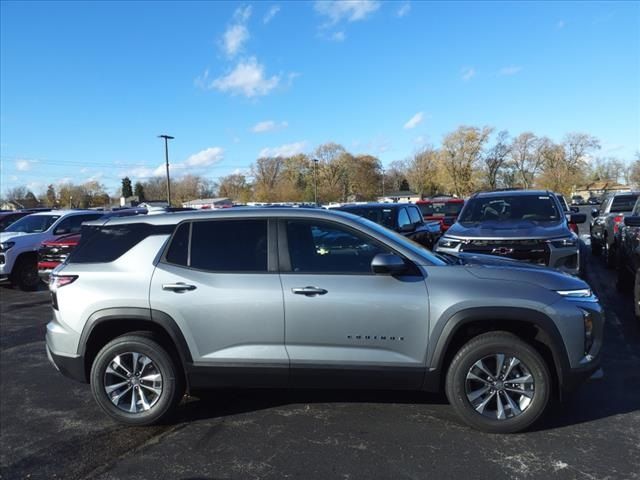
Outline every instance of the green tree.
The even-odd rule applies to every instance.
[[[132,185],[131,181],[128,177],[124,177],[122,180],[122,196],[126,198],[133,196]]]
[[[139,201],[142,202],[145,200],[145,193],[143,184],[140,182],[136,182],[134,188],[134,195],[137,196]]]

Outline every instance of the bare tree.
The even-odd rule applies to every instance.
[[[533,184],[544,163],[544,151],[548,139],[539,138],[531,132],[524,132],[514,139],[511,146],[510,158],[517,173],[517,177],[523,188],[530,188]]]
[[[492,190],[496,189],[498,185],[499,174],[507,162],[511,151],[511,147],[509,139],[509,135],[508,131],[504,130],[498,133],[494,144],[488,150],[484,158],[484,163],[487,186]]]
[[[471,193],[474,189],[473,178],[475,169],[476,169],[480,160],[483,149],[493,129],[487,126],[481,128],[465,126],[461,126],[453,132],[445,136],[442,145],[442,154],[443,163],[450,177],[453,184],[453,190],[456,195],[461,196]]]

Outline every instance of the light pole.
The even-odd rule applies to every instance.
[[[170,179],[169,171],[168,148],[168,140],[174,139],[174,137],[164,134],[158,136],[158,138],[163,138],[165,143],[165,157],[166,171],[167,193],[167,202],[169,207],[171,206],[171,202]]]
[[[382,173],[382,196],[384,200],[385,192],[385,169],[383,168],[381,169]]]
[[[319,159],[315,158],[313,159],[314,165],[314,200],[317,207],[318,205],[318,200],[317,179],[317,168],[318,160]]]

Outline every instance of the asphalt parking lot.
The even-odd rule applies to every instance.
[[[461,424],[443,397],[419,393],[319,391],[226,391],[191,400],[181,408],[177,420],[171,425],[148,428],[125,428],[109,420],[92,400],[89,387],[64,378],[49,365],[44,349],[44,330],[50,315],[48,291],[29,293],[0,287],[0,478],[135,479],[321,478],[437,478],[547,478],[625,479],[640,478],[640,322],[635,321],[630,298],[615,291],[615,273],[605,269],[600,259],[588,258],[587,279],[600,297],[607,314],[603,363],[604,379],[584,385],[575,395],[553,408],[549,415],[529,433],[502,436],[478,433]]]

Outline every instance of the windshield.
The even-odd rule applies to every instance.
[[[60,218],[60,215],[29,215],[17,221],[8,227],[5,231],[10,232],[39,233],[48,230],[55,221]]]
[[[460,223],[471,222],[500,221],[559,222],[563,217],[557,207],[556,203],[550,195],[507,195],[500,197],[494,196],[469,199],[459,218]]]
[[[421,211],[424,216],[457,216],[461,211],[463,206],[463,202],[431,202],[429,203],[421,203],[417,204]]]

